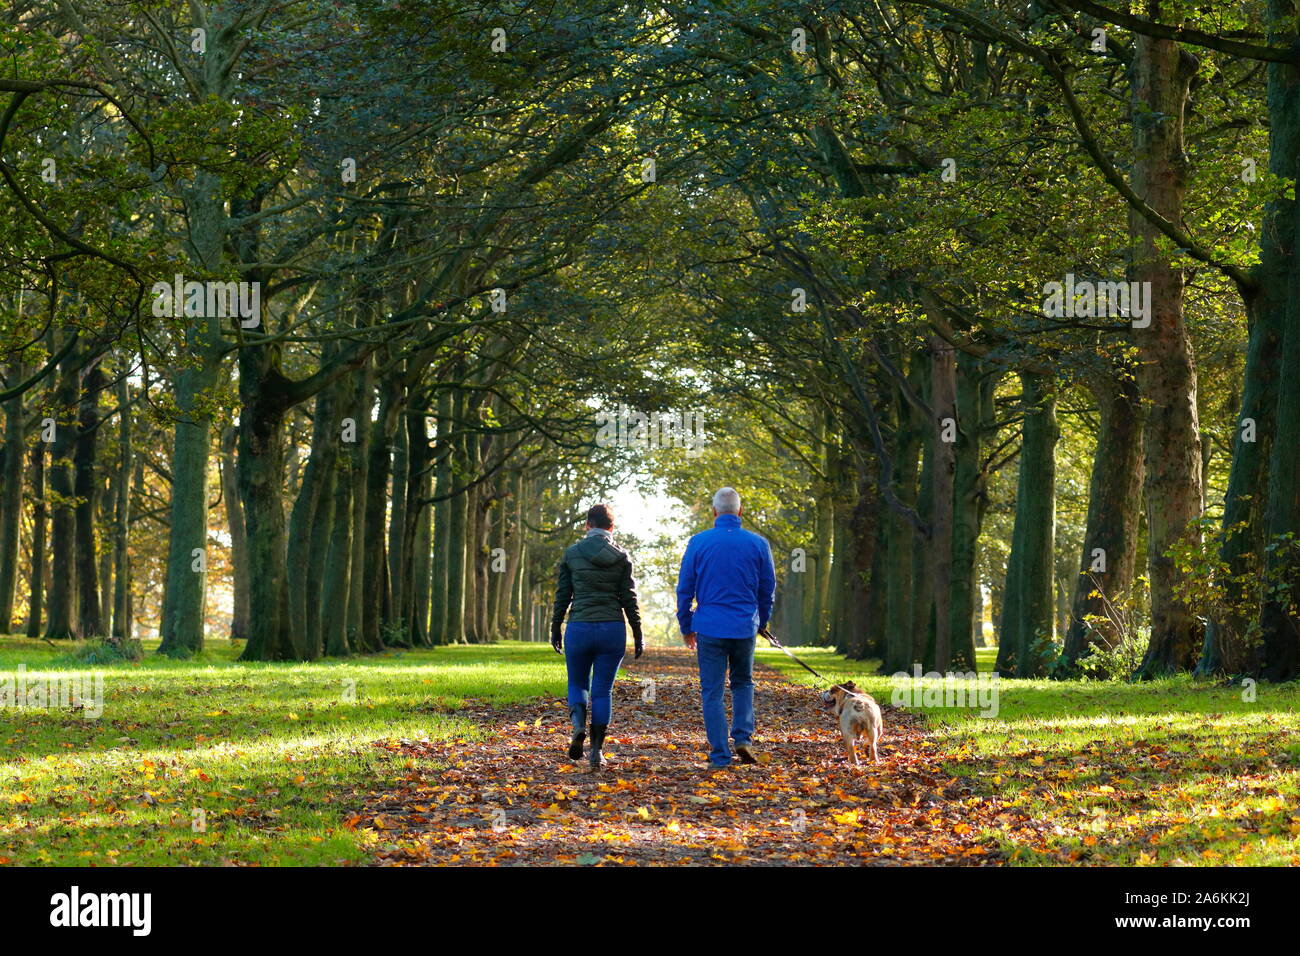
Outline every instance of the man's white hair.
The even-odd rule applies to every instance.
[[[719,514],[740,514],[741,505],[740,496],[734,488],[724,487],[715,493],[712,500],[713,509]]]

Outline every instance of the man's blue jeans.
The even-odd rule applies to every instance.
[[[626,647],[626,633],[624,621],[602,622],[569,622],[565,630],[564,645],[568,679],[567,699],[570,707],[590,704],[591,724],[608,725],[612,711],[612,687]]]
[[[710,746],[709,760],[713,766],[726,766],[732,762],[724,699],[724,681],[729,671],[733,713],[731,736],[737,744],[749,744],[754,728],[754,694],[752,677],[755,639],[723,639],[697,635],[696,639],[703,715],[706,733]]]

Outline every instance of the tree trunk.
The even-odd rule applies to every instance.
[[[981,438],[991,402],[991,388],[985,386],[979,359],[962,352],[957,357],[957,424],[954,454],[951,583],[949,614],[952,645],[952,666],[960,670],[975,671],[976,609],[979,597],[977,572],[978,544],[986,498],[985,476],[981,464]]]
[[[304,660],[317,660],[324,652],[320,607],[322,555],[318,555],[314,546],[324,542],[319,529],[328,526],[328,512],[332,504],[331,487],[339,445],[340,405],[336,388],[332,385],[321,390],[316,396],[310,451],[290,517],[287,547],[288,627],[302,632],[297,642],[302,648]]]
[[[105,532],[101,532],[102,545],[99,549],[98,569],[100,618],[105,636],[111,639],[113,634],[112,625],[113,601],[115,579],[111,538],[102,538]],[[115,505],[118,494],[118,484],[122,479],[114,466],[103,481],[96,518],[100,528],[109,529],[113,528]]]
[[[840,612],[841,652],[852,659],[865,659],[876,629],[871,601],[878,535],[879,502],[872,483],[859,475],[853,484],[854,499],[840,533],[836,535],[836,561],[842,563],[841,588],[844,596],[837,602]]]
[[[1283,537],[1300,532],[1300,374],[1300,302],[1296,301],[1300,290],[1300,244],[1300,204],[1289,200],[1276,209],[1279,243],[1288,246],[1288,277],[1284,293],[1280,287],[1278,254],[1269,255],[1269,235],[1262,235],[1261,279],[1269,284],[1263,313],[1277,323],[1282,374],[1277,377],[1276,431],[1269,454],[1268,503],[1266,513],[1268,544],[1280,544]],[[1262,640],[1258,673],[1267,680],[1284,681],[1300,677],[1300,631],[1296,608],[1300,606],[1300,572],[1294,550],[1278,548],[1268,553],[1266,566],[1271,586],[1262,603],[1260,617]],[[1292,64],[1269,64],[1269,101],[1271,125],[1270,166],[1273,172],[1294,182],[1300,167],[1300,77]],[[1270,40],[1293,47],[1298,41],[1294,4],[1285,0],[1272,0],[1269,5]],[[1247,390],[1252,385],[1248,361]],[[1259,379],[1269,379],[1261,367]]]
[[[1000,613],[996,608],[998,650],[995,663],[995,670],[1001,677],[1014,677],[1017,669],[1020,638],[1022,588],[1020,584],[1026,549],[1027,523],[1020,519],[1020,504],[1018,498],[1000,603]]]
[[[887,581],[888,539],[887,534],[888,516],[875,487],[871,485],[872,501],[870,514],[867,519],[875,522],[875,535],[871,550],[872,556],[868,581],[867,615],[860,626],[862,637],[860,641],[862,659],[883,659],[885,653]],[[862,481],[867,482],[865,475]]]
[[[929,424],[932,435],[929,448],[933,451],[931,533],[927,549],[933,574],[932,586],[933,618],[932,642],[925,660],[928,669],[947,674],[953,662],[953,608],[951,602],[952,591],[955,506],[954,489],[956,462],[956,435],[948,433],[949,422],[955,430],[957,419],[957,368],[954,348],[935,335],[930,342],[932,368],[930,401],[935,417]],[[956,634],[962,634],[968,630],[969,606],[964,606]],[[967,654],[968,636],[963,638],[958,656],[964,664],[967,657],[973,657],[973,649]]]
[[[171,457],[171,492],[168,551],[158,653],[180,659],[202,651],[205,634],[206,558],[208,539],[208,466],[211,438],[211,397],[219,381],[223,356],[223,345],[216,317],[185,318],[183,365],[173,378],[177,415]],[[194,189],[188,202],[188,256],[198,270],[216,270],[224,260],[227,219],[223,184],[213,172],[196,172]],[[213,48],[208,54],[215,62],[220,53]]]
[[[505,544],[508,556],[507,565],[499,599],[497,614],[498,627],[505,633],[516,607],[524,548],[524,528],[522,518],[524,487],[524,478],[521,471],[516,471],[510,477],[509,507],[512,517],[511,525],[506,529]]]
[[[407,574],[413,541],[413,527],[409,529],[407,519],[410,496],[410,462],[408,449],[409,433],[407,421],[410,416],[400,415],[396,419],[391,441],[391,484],[387,546],[388,574],[394,631],[404,634],[402,641],[409,646],[414,643],[411,622],[407,616]]]
[[[47,514],[45,479],[45,443],[37,440],[29,451],[29,481],[33,503],[32,537],[30,550],[29,587],[29,609],[26,636],[32,639],[40,636],[43,622],[45,587],[45,561]]]
[[[289,403],[273,350],[265,346],[244,348],[239,355],[241,402],[237,470],[239,493],[244,513],[249,563],[249,637],[239,660],[256,661],[302,660],[305,655],[301,622],[291,622],[286,579],[287,537],[283,503],[285,466],[285,422]]]
[[[361,634],[360,645],[364,651],[376,652],[384,648],[385,604],[389,601],[385,549],[387,498],[391,464],[392,437],[401,408],[400,386],[390,377],[381,384],[378,416],[371,426],[364,497],[366,529],[364,555],[361,571],[363,580]]]
[[[1064,676],[1074,673],[1077,664],[1096,647],[1114,648],[1121,636],[1108,617],[1107,604],[1120,608],[1134,581],[1141,511],[1144,464],[1142,456],[1143,410],[1136,385],[1124,369],[1116,369],[1114,375],[1092,381],[1092,392],[1098,408],[1099,426],[1089,487],[1088,508],[1079,573],[1075,581],[1072,608],[1057,671]]]
[[[1006,625],[1003,643],[1014,637],[1015,676],[1034,677],[1044,674],[1051,655],[1054,615],[1055,444],[1059,437],[1055,412],[1055,385],[1049,375],[1025,371],[1021,372],[1025,412],[1017,489],[1016,514],[1003,615]]]
[[[179,413],[184,417],[175,424],[171,464],[171,497],[168,553],[163,605],[160,625],[161,639],[158,653],[183,659],[202,650],[204,641],[208,491],[208,462],[212,416],[204,409],[207,398],[217,382],[220,358],[205,348],[199,358],[199,365],[186,368],[177,374],[175,388]]]
[[[0,468],[0,568],[0,634],[7,634],[11,631],[18,573],[24,466],[24,412],[22,396],[18,395],[4,404],[5,428],[2,453],[3,464]],[[25,366],[19,361],[10,366],[10,381],[21,382],[26,374]]]
[[[854,544],[849,540],[854,508],[857,502],[856,476],[850,466],[848,455],[839,435],[828,443],[826,458],[828,480],[831,492],[821,519],[827,527],[819,528],[816,605],[819,610],[818,624],[813,643],[817,646],[837,646],[842,654],[850,643],[853,624],[849,618],[853,605],[850,593]],[[823,434],[832,434],[833,423],[828,422]]]
[[[469,493],[462,491],[451,498],[446,542],[444,546],[447,550],[446,628],[443,643],[465,643],[465,634],[467,525]],[[469,437],[463,434],[452,441],[455,452],[448,492],[453,491],[458,478],[463,485],[468,469],[469,457],[467,451]],[[455,399],[453,416],[459,421],[465,421],[466,403],[464,393],[458,392]]]
[[[1272,445],[1269,475],[1267,517],[1270,546],[1294,539],[1300,530],[1300,427],[1300,341],[1300,268],[1293,265],[1282,338],[1281,367],[1285,372],[1278,383],[1278,402],[1275,420],[1276,434]],[[1262,655],[1260,673],[1265,679],[1277,682],[1293,680],[1300,675],[1300,582],[1300,557],[1293,547],[1276,547],[1268,552],[1265,598],[1261,607]],[[1300,238],[1300,204],[1295,204],[1293,211],[1293,249]]]
[[[118,405],[122,408],[119,421],[119,456],[113,515],[113,546],[112,550],[114,577],[112,636],[118,642],[129,640],[133,637],[130,604],[131,582],[131,567],[129,546],[131,489],[132,477],[135,465],[129,385],[125,376],[121,376],[116,387]]]
[[[1167,552],[1202,514],[1202,497],[1196,375],[1192,346],[1183,315],[1184,275],[1162,248],[1163,234],[1136,211],[1129,211],[1129,233],[1136,243],[1128,280],[1149,285],[1150,327],[1133,330],[1138,352],[1137,384],[1147,411],[1144,440],[1149,572],[1151,591],[1151,636],[1148,651],[1137,675],[1145,678],[1191,668],[1200,645],[1201,627],[1190,609],[1174,593],[1183,579]],[[1182,222],[1186,174],[1183,138],[1184,109],[1197,60],[1172,41],[1139,35],[1133,39],[1133,191],[1154,210],[1173,222]]]
[[[500,596],[505,587],[507,567],[506,558],[506,511],[503,498],[499,497],[489,513],[491,524],[489,532],[489,551],[486,559],[488,584],[486,606],[486,627],[489,640],[496,640],[500,634],[498,627],[498,610],[500,603]],[[498,475],[498,482],[505,481],[504,476]]]
[[[350,560],[350,590],[348,604],[348,639],[353,652],[373,651],[378,648],[367,647],[363,638],[363,623],[365,596],[365,577],[364,570],[367,557],[366,492],[371,434],[371,412],[374,395],[373,363],[367,363],[359,382],[351,417],[355,427],[355,438],[350,457],[349,482],[351,486],[352,518],[352,550]]]
[[[431,645],[429,625],[430,608],[432,529],[432,506],[429,502],[433,488],[432,457],[428,434],[427,415],[412,416],[408,446],[413,464],[413,480],[409,482],[408,516],[414,512],[415,518],[409,522],[414,528],[407,575],[410,596],[408,602],[413,641],[423,646]]]
[[[108,633],[103,623],[95,528],[95,520],[98,509],[98,489],[95,472],[98,430],[100,422],[99,400],[105,381],[101,360],[97,357],[89,368],[83,371],[74,456],[74,489],[77,501],[74,511],[76,569],[80,631],[82,638],[103,637]]]
[[[362,432],[356,428],[357,407],[362,404],[359,396],[368,394],[368,373],[362,373],[351,390],[341,384],[340,399],[343,404],[340,426],[340,447],[336,462],[330,537],[322,590],[322,623],[325,651],[328,656],[346,656],[353,650],[349,625],[352,614],[354,531],[356,512],[353,495],[356,484],[354,476],[358,456],[357,439]],[[345,436],[343,432],[344,427],[349,428]]]
[[[71,639],[76,636],[73,620],[75,569],[74,487],[71,457],[75,449],[77,432],[73,410],[77,403],[77,365],[81,359],[74,348],[61,363],[54,398],[55,415],[59,418],[50,452],[49,487],[51,498],[51,574],[45,638],[49,640]]]
[[[448,438],[452,431],[453,397],[451,389],[438,389],[435,455],[436,459],[434,495],[437,499],[433,506],[433,551],[431,565],[431,614],[430,633],[433,644],[451,643],[446,636],[447,627],[448,595],[449,538],[452,504],[446,497],[452,481],[451,465],[453,448]]]
[[[909,671],[917,659],[914,655],[912,606],[914,602],[913,555],[916,533],[906,518],[890,509],[886,518],[887,578],[885,655],[881,667],[883,673],[890,674]],[[917,478],[920,435],[913,422],[913,416],[903,397],[896,392],[894,401],[897,430],[894,471],[895,493],[900,503],[909,507],[915,504],[917,496]]]
[[[239,490],[236,454],[238,431],[232,424],[224,428],[220,439],[221,453],[220,479],[222,486],[222,496],[226,511],[228,532],[231,539],[231,552],[233,596],[233,608],[230,641],[246,641],[249,634],[249,615],[250,567],[245,516]]]
[[[932,648],[934,636],[934,572],[929,535],[915,532],[917,537],[912,549],[912,601],[911,614],[912,660],[925,665]],[[924,528],[932,529],[934,518],[934,472],[936,461],[937,430],[933,421],[926,420],[923,413],[918,410],[908,410],[919,420],[921,458],[915,509]],[[931,402],[930,385],[933,369],[932,357],[927,347],[918,356],[916,366],[916,391],[927,404]]]
[[[836,513],[840,506],[842,475],[843,470],[837,440],[827,441],[826,417],[818,414],[814,440],[822,445],[826,476],[824,489],[814,502],[814,547],[811,555],[813,576],[808,591],[800,643],[812,646],[822,646],[830,636],[828,632],[835,629],[836,611],[833,606],[832,579],[838,577],[833,565],[839,559],[833,559]]]

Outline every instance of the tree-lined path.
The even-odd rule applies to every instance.
[[[22,667],[42,691],[106,670],[101,713],[24,703],[0,706],[0,864],[324,864],[451,862],[1047,862],[1300,864],[1300,202],[1300,0],[1189,4],[1162,0],[856,0],[534,4],[485,0],[150,0],[17,0],[0,13],[0,686]],[[833,726],[792,671],[764,672],[759,713],[770,763],[705,778],[693,674],[679,643],[674,586],[687,539],[712,524],[711,495],[738,488],[744,525],[770,544],[776,580],[773,632],[888,702],[888,674],[998,672],[1003,709],[988,721],[948,704],[888,716],[883,765],[846,769]],[[649,656],[627,664],[611,734],[619,762],[597,779],[564,760],[563,666],[547,645],[559,563],[596,502],[613,507],[617,543],[632,556]]]
[[[756,667],[757,746],[768,762],[709,774],[702,770],[705,758],[694,656],[689,650],[650,648],[640,661],[626,660],[623,678],[616,683],[610,767],[595,775],[563,755],[569,728],[564,702],[552,698],[506,709],[474,708],[473,717],[495,729],[485,740],[391,741],[380,745],[397,748],[419,767],[368,798],[354,825],[373,828],[380,838],[379,864],[816,864],[820,863],[985,865],[1002,861],[1002,854],[976,832],[992,825],[1031,831],[1032,823],[1000,801],[979,796],[968,779],[951,777],[941,766],[944,756],[920,717],[885,706],[886,726],[879,765],[847,766],[833,716],[820,711],[814,690],[792,684],[769,667]],[[654,701],[645,701],[647,681],[653,681]]]

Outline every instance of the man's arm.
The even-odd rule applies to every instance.
[[[764,540],[760,549],[760,563],[757,601],[759,617],[759,630],[764,630],[769,622],[774,602],[776,582],[773,558],[769,544]]]
[[[681,634],[687,636],[693,633],[692,628],[693,611],[692,606],[695,596],[695,582],[694,554],[689,543],[682,559],[677,586],[677,617]]]

